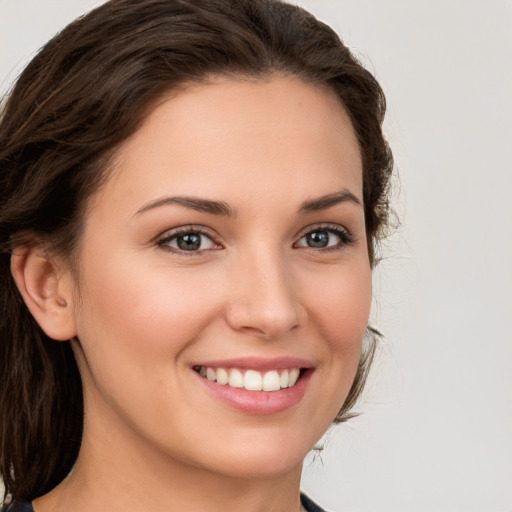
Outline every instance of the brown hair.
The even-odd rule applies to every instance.
[[[100,186],[108,171],[108,162],[116,147],[136,130],[156,100],[171,89],[188,82],[203,82],[215,74],[258,78],[277,73],[296,76],[306,82],[326,86],[335,91],[350,117],[359,141],[363,164],[363,194],[370,261],[375,264],[375,243],[387,222],[389,181],[392,168],[391,153],[381,131],[386,102],[378,82],[360,64],[331,29],[300,8],[275,0],[111,0],[68,26],[43,47],[21,75],[6,104],[0,122],[0,430],[0,469],[7,491],[16,499],[31,500],[51,490],[69,473],[77,457],[82,435],[83,403],[80,377],[69,343],[53,341],[46,336],[29,313],[10,274],[10,254],[16,245],[42,240],[51,251],[72,257],[80,238],[85,203]],[[354,383],[336,421],[344,421],[361,392],[376,345],[372,335],[362,355]]]

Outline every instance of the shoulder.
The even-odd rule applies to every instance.
[[[307,512],[327,512],[312,501],[309,497],[304,494],[301,493],[301,503],[304,508]]]
[[[22,502],[14,501],[10,503],[5,503],[2,505],[0,505],[0,512],[34,512],[31,504],[27,502]]]

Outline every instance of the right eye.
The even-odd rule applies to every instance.
[[[219,247],[208,234],[196,229],[186,229],[169,233],[158,241],[158,246],[166,248],[174,252],[198,253],[207,250],[220,248]]]

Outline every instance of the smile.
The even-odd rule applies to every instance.
[[[224,368],[222,367],[215,368],[207,366],[197,366],[193,369],[204,378],[212,382],[234,388],[243,388],[248,391],[263,391],[268,392],[277,391],[295,386],[300,374],[300,368],[274,369],[263,372],[253,369]]]
[[[273,358],[245,357],[196,362],[191,368],[193,374],[206,391],[213,399],[245,414],[270,415],[283,412],[292,408],[301,402],[308,388],[315,370],[315,364],[310,360],[294,357],[283,356]]]

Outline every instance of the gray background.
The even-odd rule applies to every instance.
[[[508,0],[339,0],[303,0],[298,2],[332,25],[366,65],[376,74],[387,94],[390,107],[385,129],[395,154],[399,178],[395,182],[395,204],[403,225],[385,247],[386,258],[374,275],[375,296],[372,321],[387,335],[360,410],[365,414],[326,435],[322,457],[309,457],[304,474],[304,489],[326,507],[341,512],[512,512],[512,301],[512,219],[512,148],[512,1]],[[71,19],[101,2],[90,0],[0,0],[0,92],[4,92],[36,49]]]

